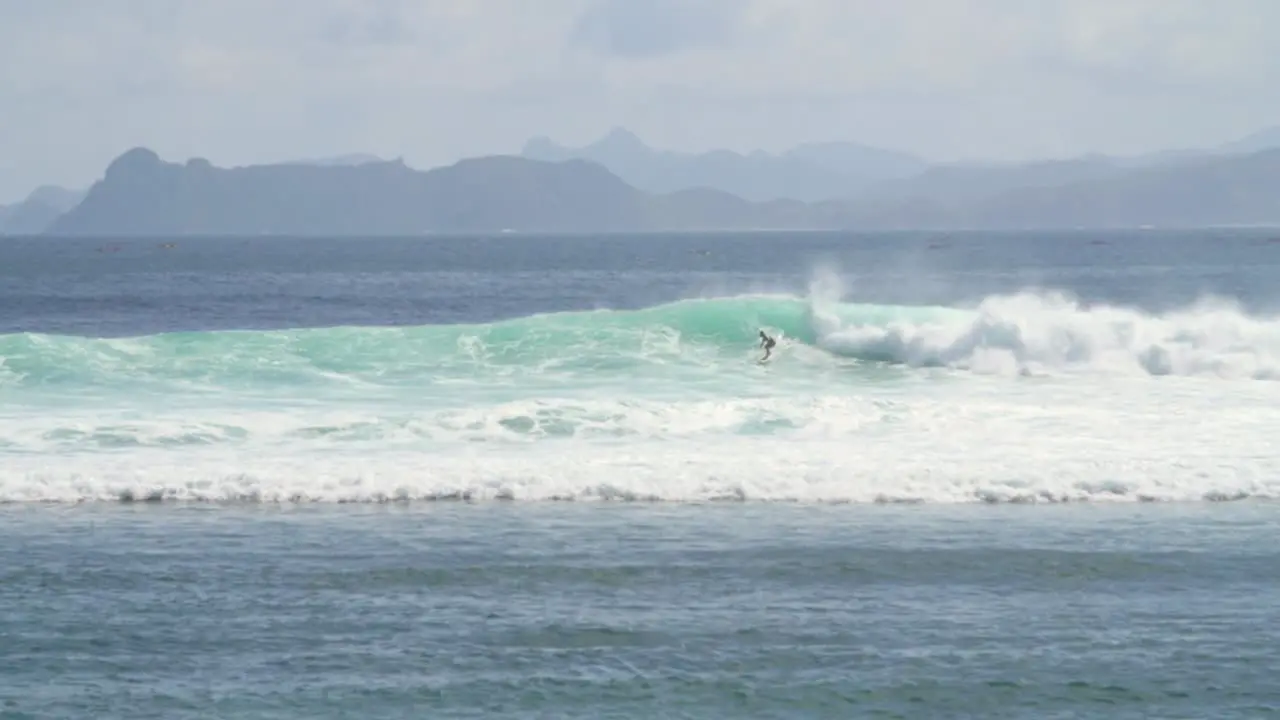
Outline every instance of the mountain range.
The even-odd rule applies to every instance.
[[[906,178],[924,171],[930,163],[910,154],[839,142],[804,144],[779,154],[756,151],[746,155],[726,150],[715,150],[698,154],[653,150],[634,134],[622,128],[615,128],[599,140],[579,149],[558,145],[543,135],[526,141],[521,156],[532,159],[553,162],[575,159],[589,160],[601,164],[635,187],[650,193],[668,193],[692,187],[707,187],[725,191],[751,201],[791,199],[811,202],[855,194],[885,180]]]
[[[0,235],[38,235],[49,229],[57,218],[79,204],[88,194],[88,189],[70,189],[58,186],[46,185],[37,188],[23,200],[8,206],[0,205]],[[384,161],[376,155],[355,153],[346,155],[295,161],[287,164],[322,166],[351,166]]]
[[[1095,226],[1280,225],[1280,131],[1279,127],[1212,149],[1171,151],[1128,158],[1096,156],[1015,164],[933,164],[908,154],[845,143],[807,144],[782,153],[678,153],[651,149],[633,134],[618,128],[585,148],[565,148],[543,137],[530,139],[519,156],[483,156],[422,172],[402,162],[362,155],[223,169],[201,159],[167,163],[145,147],[127,151],[110,164],[101,180],[85,191],[43,187],[17,205],[0,209],[0,234],[103,235],[249,234],[368,235],[518,231],[572,232],[745,229],[1045,228]]]
[[[427,171],[414,170],[399,160],[348,165],[283,164],[220,169],[199,158],[182,164],[165,162],[149,149],[136,148],[115,159],[80,204],[54,221],[46,232],[55,235],[403,235],[438,233],[494,232],[509,229],[558,232],[614,231],[766,226],[785,216],[788,208],[804,209],[802,203],[751,203],[721,191],[695,189],[657,196],[635,189],[598,164],[580,160],[553,163],[508,156],[474,158]]]
[[[1019,188],[1052,187],[1116,176],[1143,168],[1168,167],[1230,155],[1247,154],[1280,147],[1280,127],[1273,127],[1213,148],[1169,150],[1129,157],[1098,155],[1056,160],[1037,160],[1019,163],[934,163],[911,154],[840,142],[803,144],[777,155],[758,151],[746,155],[721,149],[702,153],[679,153],[653,149],[624,128],[615,128],[593,143],[575,148],[560,145],[541,135],[526,142],[521,155],[527,158],[554,161],[584,158],[601,164],[632,185],[649,192],[662,193],[693,187],[715,188],[755,201],[789,198],[810,202],[833,200],[898,203],[910,201],[949,205],[979,202]]]
[[[76,206],[88,192],[83,190],[72,190],[55,186],[41,186],[28,195],[23,201],[9,206],[0,206],[0,234],[17,235],[31,235],[41,233],[51,225],[56,218]]]

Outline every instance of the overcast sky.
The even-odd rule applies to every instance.
[[[428,168],[470,155],[518,151],[529,135],[544,134],[567,144],[585,144],[620,124],[654,146],[676,149],[781,149],[803,141],[850,140],[916,152],[935,159],[1010,159],[1218,144],[1280,121],[1280,0],[0,0],[0,203],[18,199],[39,183],[88,186],[120,152],[141,144],[174,161],[200,155],[221,166],[368,151]]]

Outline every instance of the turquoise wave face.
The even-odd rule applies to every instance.
[[[685,301],[634,311],[603,310],[539,315],[486,324],[391,328],[349,327],[295,330],[174,333],[131,338],[94,339],[30,334],[0,336],[0,383],[10,386],[114,387],[166,383],[229,387],[328,384],[348,382],[391,385],[494,380],[516,377],[617,376],[624,373],[662,370],[673,373],[759,358],[759,331],[763,329],[785,346],[817,346],[825,323],[833,328],[843,323],[885,323],[896,317],[928,315],[930,311],[868,306],[841,306],[819,312],[812,302],[798,298],[759,296]]]
[[[441,398],[464,387],[473,394],[487,388],[506,388],[507,392],[625,387],[646,394],[699,390],[740,395],[742,374],[758,372],[760,329],[780,341],[767,371],[778,390],[821,388],[848,381],[863,382],[884,368],[940,367],[991,374],[1029,374],[1078,371],[1150,375],[1191,375],[1270,380],[1280,378],[1280,321],[1245,316],[1229,308],[1191,308],[1159,317],[1117,308],[1084,308],[1066,299],[1026,294],[989,298],[973,309],[842,304],[788,296],[753,296],[690,300],[637,310],[602,310],[529,316],[489,324],[404,327],[344,327],[279,331],[193,332],[127,338],[97,339],[29,334],[0,336],[0,391],[216,393],[230,391],[295,392],[302,387],[366,393],[414,388]]]

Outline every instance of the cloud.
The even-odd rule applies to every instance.
[[[694,47],[713,45],[727,39],[749,4],[738,0],[650,0],[646,2],[631,0],[601,0],[579,15],[573,36],[574,40],[603,54],[624,57],[650,57],[670,54]]]
[[[242,163],[358,151],[404,156],[414,165],[434,165],[477,153],[513,151],[531,134],[547,134],[566,142],[587,142],[613,125],[625,125],[656,144],[682,149],[782,147],[806,140],[853,139],[948,158],[975,156],[1006,158],[1219,142],[1280,120],[1279,4],[1268,0],[665,0],[143,0],[0,0],[0,202],[43,182],[88,183],[113,156],[134,145],[148,145],[167,157],[205,156],[219,163]]]

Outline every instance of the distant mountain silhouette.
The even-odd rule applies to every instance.
[[[1226,153],[1251,153],[1273,149],[1280,148],[1280,126],[1268,128],[1258,131],[1238,140],[1219,146],[1218,151]]]
[[[31,193],[24,201],[8,206],[0,207],[0,235],[35,235],[44,232],[55,220],[58,216],[75,206],[85,196],[85,191],[68,189],[55,186],[41,186]]]
[[[601,139],[582,148],[564,147],[543,136],[532,138],[524,146],[522,155],[527,158],[552,162],[573,159],[583,159],[597,162],[637,188],[654,193],[665,193],[694,188],[718,189],[754,201],[785,199],[812,201],[849,196],[879,181],[904,177],[921,171],[927,166],[925,161],[904,153],[877,149],[851,143],[829,143],[802,145],[779,155],[758,151],[746,155],[726,150],[716,150],[695,154],[656,150],[648,146],[634,134],[622,128],[615,128]]]
[[[1123,167],[1110,160],[1097,159],[982,168],[936,168],[890,188],[849,199],[807,203],[795,200],[754,201],[706,187],[650,194],[627,183],[598,163],[584,160],[545,161],[507,155],[475,158],[427,171],[412,170],[399,160],[351,165],[284,164],[220,169],[199,158],[182,164],[163,162],[154,152],[139,147],[118,157],[81,203],[52,222],[47,232],[56,235],[405,235],[501,231],[568,232],[767,229],[864,229],[1047,228],[1280,224],[1280,149],[1241,155],[1215,155],[1144,167]]]
[[[843,200],[864,207],[876,206],[880,215],[892,207],[934,208],[932,212],[954,212],[1020,189],[1051,188],[1114,177],[1145,168],[1170,168],[1214,158],[1280,147],[1280,128],[1271,128],[1214,148],[1169,150],[1133,156],[1090,155],[1074,158],[1013,163],[979,163],[929,164],[914,156],[848,143],[809,143],[777,155],[757,151],[746,156],[723,150],[694,154],[654,150],[626,129],[616,128],[601,139],[582,148],[563,147],[542,136],[526,142],[523,156],[552,161],[580,158],[596,161],[637,187],[654,193],[699,187],[716,188],[754,201],[789,197],[806,201]]]
[[[1211,156],[1196,160],[1183,160],[1169,165],[1148,167],[1053,187],[1024,187],[1010,190],[958,213],[960,222],[977,227],[1005,227],[1140,226],[1189,227],[1219,225],[1280,225],[1280,148],[1246,154]]]
[[[1110,156],[1097,154],[1058,160],[1041,160],[1017,163],[964,163],[935,165],[911,176],[882,182],[868,188],[853,197],[861,204],[926,206],[952,210],[973,206],[1017,191],[1058,188],[1111,178],[1122,178],[1137,170],[1171,170],[1201,166],[1205,163],[1280,147],[1280,128],[1272,128],[1214,148],[1167,150],[1132,156]]]
[[[299,160],[292,161],[285,164],[294,164],[324,166],[351,166],[382,162],[387,161],[375,155],[364,153],[355,153],[330,157]]]
[[[1280,188],[1271,174],[1271,150],[1280,148],[1280,125],[1210,148],[1168,150],[1133,156],[1089,155],[1075,158],[1014,163],[929,164],[912,155],[841,142],[807,143],[778,154],[729,152],[679,153],[653,149],[621,127],[583,149],[563,147],[542,136],[529,140],[521,157],[479,157],[424,173],[365,152],[224,170],[198,158],[183,165],[161,162],[153,152],[139,148],[119,158],[95,189],[93,203],[72,213],[87,192],[51,186],[40,187],[23,201],[0,209],[0,235],[55,233],[374,233],[409,234],[510,228],[558,230],[855,227],[1063,226],[1111,224],[1216,223],[1276,223],[1272,197]]]
[[[398,161],[329,166],[282,164],[224,169],[197,158],[182,164],[163,162],[153,151],[138,147],[116,158],[78,207],[56,219],[48,233],[58,235],[245,235],[268,234],[313,235],[408,235],[438,232],[490,232],[503,230],[576,232],[581,231],[744,228],[766,226],[798,214],[804,206],[785,203],[756,204],[716,190],[692,190],[663,195],[648,194],[630,186],[598,164],[577,160],[556,163],[506,156],[476,158],[428,171],[416,171]]]
[[[0,205],[0,235],[38,235],[51,227],[58,217],[75,207],[87,194],[87,190],[73,190],[56,186],[41,186],[32,192],[24,201],[7,206]],[[291,161],[285,164],[308,166],[354,166],[372,163],[387,162],[374,155],[357,153],[330,157]]]
[[[1244,155],[1209,156],[1195,160],[1182,160],[1168,165],[1122,169],[1089,177],[1086,170],[1078,180],[1037,186],[1032,185],[1007,188],[962,199],[916,195],[857,199],[843,204],[836,220],[839,226],[873,229],[1065,229],[1085,227],[1195,227],[1241,225],[1280,226],[1280,149]]]
[[[1128,168],[1166,166],[1183,162],[1201,160],[1228,155],[1250,154],[1272,149],[1280,148],[1280,127],[1272,127],[1260,130],[1236,140],[1205,148],[1191,148],[1169,149],[1131,156],[1099,156],[1119,166]]]
[[[1043,188],[1101,179],[1125,173],[1129,169],[1109,159],[1096,157],[1070,160],[1045,161],[1017,164],[975,164],[937,165],[911,177],[879,184],[858,195],[859,201],[883,203],[923,202],[951,208],[968,206],[1022,188]]]

